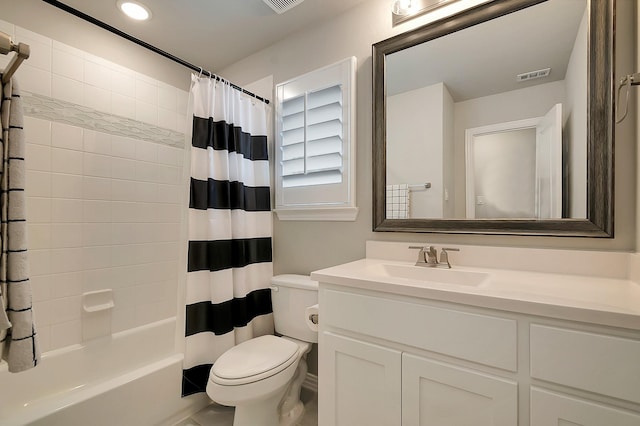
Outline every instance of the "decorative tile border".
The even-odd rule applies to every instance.
[[[94,109],[69,102],[33,93],[23,91],[22,95],[23,101],[23,109],[26,116],[54,121],[105,133],[153,142],[180,148],[185,148],[185,134],[112,114],[102,112]]]

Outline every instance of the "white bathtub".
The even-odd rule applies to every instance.
[[[208,402],[208,398],[201,395],[184,399],[180,397],[183,355],[174,351],[176,319],[172,318],[115,334],[108,338],[99,339],[44,354],[41,363],[34,369],[16,374],[8,373],[5,365],[0,366],[0,426],[33,424],[46,426],[103,425],[108,426],[145,425],[169,425],[197,410]]]

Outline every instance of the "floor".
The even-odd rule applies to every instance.
[[[232,426],[233,420],[233,408],[211,404],[189,418],[175,425],[176,426]],[[317,416],[318,410],[317,393],[302,387],[301,398],[305,406],[305,414],[298,426],[318,426]]]

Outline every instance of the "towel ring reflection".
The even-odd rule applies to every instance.
[[[616,125],[617,124],[621,123],[626,117],[628,113],[629,94],[631,86],[640,85],[640,73],[636,73],[634,74],[630,74],[622,78],[618,86],[617,95],[616,121]],[[620,94],[623,87],[626,88],[624,107],[624,112],[622,117],[618,118],[618,111],[620,104]]]

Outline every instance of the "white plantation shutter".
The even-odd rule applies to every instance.
[[[355,58],[349,58],[334,65],[310,73],[277,86],[276,122],[277,127],[276,150],[276,211],[281,219],[303,219],[353,220],[358,211],[355,207],[355,151],[354,122]]]
[[[308,92],[301,96],[283,101],[282,129],[282,158],[280,164],[282,168],[282,183],[285,188],[291,187],[341,183],[343,167],[342,148],[343,113],[342,102],[342,85],[335,85],[325,89]]]

